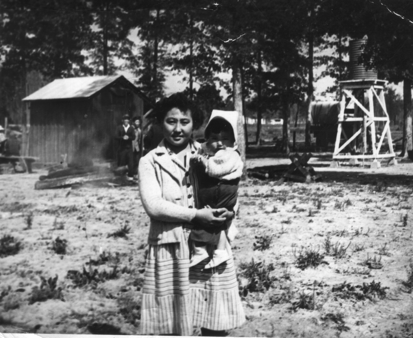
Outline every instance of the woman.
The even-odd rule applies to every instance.
[[[206,227],[219,225],[225,220],[233,217],[233,213],[225,209],[195,209],[192,187],[189,177],[189,158],[199,150],[199,144],[191,139],[192,130],[201,127],[203,115],[191,105],[182,94],[175,94],[159,103],[156,112],[157,123],[161,125],[164,137],[159,146],[142,158],[139,165],[139,178],[142,203],[151,220],[149,232],[149,247],[143,289],[141,311],[141,334],[169,334],[192,335],[194,326],[200,326],[208,330],[225,330],[242,324],[244,317],[239,297],[234,267],[232,259],[217,272],[211,270],[205,273],[197,266],[189,271],[189,256],[188,237],[192,222]],[[221,316],[228,316],[228,321],[222,320]],[[220,278],[219,273],[225,278]]]

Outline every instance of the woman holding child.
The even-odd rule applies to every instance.
[[[158,146],[141,159],[139,166],[139,178],[142,203],[151,220],[149,232],[149,247],[142,293],[141,318],[141,334],[161,334],[192,335],[194,327],[200,327],[204,335],[223,335],[224,331],[241,325],[245,318],[238,292],[238,286],[232,254],[227,241],[226,250],[229,254],[225,262],[209,268],[210,256],[190,265],[190,247],[188,240],[192,227],[214,232],[214,228],[222,228],[223,224],[229,224],[234,215],[233,211],[223,207],[208,207],[196,209],[195,205],[193,180],[190,174],[190,161],[200,153],[201,146],[191,138],[193,130],[199,128],[203,121],[202,113],[193,106],[183,94],[175,94],[160,102],[157,107],[155,113],[158,124],[162,127],[164,138]],[[207,242],[206,247],[209,254],[214,257],[215,246]]]

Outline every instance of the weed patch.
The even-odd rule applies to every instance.
[[[60,239],[58,236],[53,242],[52,240],[52,245],[51,249],[57,254],[61,255],[65,255],[66,254],[67,246],[67,240],[65,239]]]
[[[109,239],[109,237],[122,238],[128,238],[130,231],[131,230],[129,226],[125,224],[126,225],[121,226],[120,229],[117,230],[107,236]]]
[[[413,262],[410,262],[408,267],[407,270],[407,277],[406,281],[403,282],[403,286],[404,285],[409,288],[410,293],[413,289]]]
[[[318,249],[317,251],[311,247],[305,248],[303,247],[302,246],[298,254],[294,246],[293,252],[296,259],[295,263],[297,267],[303,270],[307,268],[312,267],[314,268],[318,266],[322,263],[323,263],[324,255],[320,254]]]
[[[100,271],[97,269],[93,269],[90,264],[87,270],[84,266],[82,271],[74,270],[69,270],[66,277],[71,280],[74,286],[80,288],[89,285],[94,289],[97,285],[97,284],[105,281],[119,278],[120,274],[126,272],[125,268],[119,271],[117,265],[110,271],[104,270]]]
[[[271,245],[273,238],[273,236],[267,235],[263,236],[255,236],[256,240],[253,244],[253,250],[264,251],[269,249]]]
[[[241,271],[239,275],[248,281],[244,285],[240,286],[240,292],[241,296],[245,297],[251,292],[264,292],[268,290],[273,284],[276,278],[269,275],[276,269],[272,263],[267,265],[263,262],[256,262],[252,259],[249,263],[240,263],[239,267]]]
[[[26,227],[25,226],[24,230],[28,230],[32,229],[33,219],[33,214],[34,213],[30,212],[26,215],[25,219]]]
[[[342,299],[353,299],[357,300],[362,301],[367,299],[372,301],[376,298],[383,299],[386,297],[386,290],[390,288],[386,287],[382,287],[380,282],[375,283],[374,279],[370,284],[364,283],[361,285],[354,285],[346,282],[333,286],[332,291],[334,294],[335,300]]]
[[[29,305],[37,302],[43,302],[50,299],[58,299],[64,301],[64,298],[62,292],[62,288],[57,286],[58,275],[57,277],[47,279],[41,276],[41,283],[39,287],[37,286],[33,287],[31,295],[29,299]]]
[[[306,292],[302,291],[295,300],[293,300],[291,304],[291,308],[293,311],[297,311],[299,309],[314,310],[316,305],[315,302],[314,295],[305,293]]]
[[[331,241],[331,237],[329,236],[328,235],[323,244],[324,244],[324,248],[326,255],[332,256],[336,258],[341,258],[345,257],[347,250],[351,244],[351,241],[346,247],[345,245],[338,242],[337,242],[333,244]]]

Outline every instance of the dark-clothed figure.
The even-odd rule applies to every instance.
[[[129,124],[130,120],[129,115],[124,115],[122,119],[122,125],[117,127],[115,136],[118,141],[118,166],[128,166],[128,179],[133,180],[134,169],[133,152],[133,141],[135,138],[135,129]]]
[[[141,142],[142,138],[141,121],[142,120],[138,117],[134,117],[133,120],[133,126],[135,129],[135,138],[132,143],[133,147],[134,168],[133,172],[136,179],[137,178],[137,174],[139,162],[141,156],[142,148]]]

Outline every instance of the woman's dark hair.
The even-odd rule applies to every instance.
[[[153,115],[151,115],[155,117],[157,123],[160,124],[162,123],[167,113],[173,108],[177,108],[183,112],[190,111],[192,116],[193,124],[193,129],[195,130],[201,127],[203,123],[204,119],[203,112],[194,105],[192,101],[188,100],[185,94],[181,93],[177,93],[163,99],[156,104],[154,110]]]
[[[208,139],[209,138],[211,133],[218,134],[222,132],[230,132],[232,135],[234,141],[235,141],[235,137],[233,128],[231,124],[226,120],[222,118],[214,118],[208,125],[204,133],[206,139]]]

